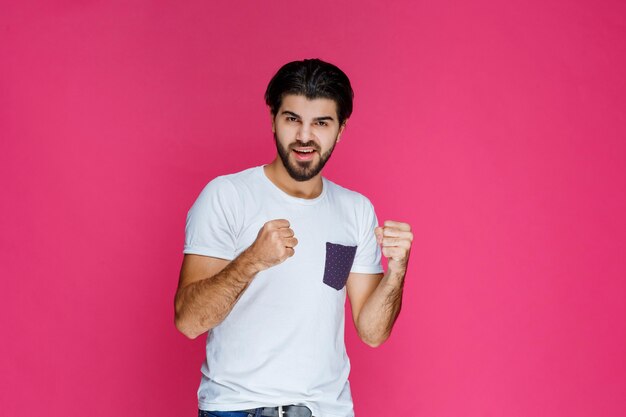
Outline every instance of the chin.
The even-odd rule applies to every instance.
[[[299,182],[304,182],[309,180],[313,178],[317,173],[315,167],[308,168],[303,170],[300,166],[292,166],[287,170],[291,178]]]

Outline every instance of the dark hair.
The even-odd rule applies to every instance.
[[[351,115],[353,108],[353,100],[354,94],[348,78],[344,72],[334,65],[318,59],[306,59],[302,61],[293,61],[282,66],[269,82],[265,95],[266,104],[270,107],[271,113],[275,116],[282,103],[282,98],[286,95],[304,95],[307,99],[326,98],[334,100],[336,104],[339,122],[341,125]]]

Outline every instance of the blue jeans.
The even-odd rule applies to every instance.
[[[198,410],[198,417],[259,417],[261,412],[258,408],[255,414],[250,413],[237,411],[212,411]]]

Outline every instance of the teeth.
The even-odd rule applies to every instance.
[[[314,151],[312,150],[296,150],[297,152],[304,153],[310,153]]]

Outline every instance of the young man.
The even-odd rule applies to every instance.
[[[354,323],[362,340],[374,348],[388,339],[401,305],[403,284],[413,236],[407,223],[387,221],[379,228],[373,207],[366,197],[336,185],[320,174],[340,139],[352,110],[353,93],[347,76],[332,64],[313,59],[288,63],[282,67],[269,83],[265,97],[271,113],[277,156],[272,163],[214,179],[204,189],[188,213],[183,263],[175,301],[176,327],[191,339],[208,332],[199,396],[199,416],[236,417],[267,416],[290,417],[349,417],[354,415],[348,377],[350,367],[344,344],[344,308],[346,292],[351,302]],[[380,262],[381,248],[388,261],[388,270],[384,275]]]

